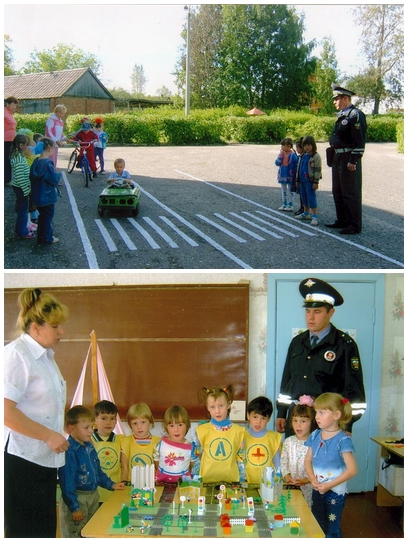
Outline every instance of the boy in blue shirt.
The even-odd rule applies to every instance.
[[[111,490],[124,489],[124,483],[115,483],[102,471],[95,448],[91,442],[93,431],[95,416],[93,411],[79,404],[71,409],[65,414],[65,428],[69,436],[68,441],[70,445],[65,456],[65,465],[58,471],[62,496],[60,504],[60,520],[62,537],[80,537],[82,529],[99,508],[99,497],[98,486]]]

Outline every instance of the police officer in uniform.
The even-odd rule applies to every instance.
[[[340,394],[351,402],[354,417],[345,431],[351,431],[352,424],[360,418],[366,408],[362,369],[357,345],[351,337],[335,327],[330,321],[335,311],[335,307],[343,304],[344,300],[338,291],[329,284],[316,278],[306,278],[299,284],[299,290],[304,300],[307,330],[293,338],[289,347],[281,382],[280,391],[276,404],[277,408],[276,430],[281,433],[286,432],[286,437],[293,434],[290,423],[291,411],[301,396],[309,396],[313,399],[326,392],[334,392]]]
[[[355,93],[332,83],[334,105],[338,111],[337,119],[332,133],[329,142],[335,153],[332,162],[332,189],[336,212],[336,221],[325,226],[339,230],[340,234],[357,234],[361,232],[362,226],[362,158],[365,148],[365,141],[367,125],[365,115],[351,103],[351,98]]]

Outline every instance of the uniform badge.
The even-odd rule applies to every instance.
[[[359,370],[360,363],[359,362],[359,358],[355,357],[353,358],[351,358],[351,365],[352,369],[357,370],[355,371]]]
[[[336,356],[336,354],[332,351],[326,351],[324,354],[324,359],[329,362],[331,362],[335,360]]]
[[[348,120],[344,119],[345,120],[342,120],[341,124],[343,125],[347,125],[348,124]]]

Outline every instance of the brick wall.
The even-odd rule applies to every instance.
[[[105,99],[68,97],[65,97],[56,99],[54,98],[50,100],[50,113],[54,110],[55,106],[59,104],[64,104],[67,109],[67,114],[71,115],[80,114],[86,115],[93,114],[101,114],[114,113],[114,101]]]

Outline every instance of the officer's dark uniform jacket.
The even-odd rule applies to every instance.
[[[308,395],[314,398],[325,392],[334,392],[340,394],[351,402],[353,414],[352,423],[360,418],[366,408],[362,371],[358,347],[352,338],[331,324],[331,331],[312,349],[310,343],[310,334],[308,330],[295,337],[290,344],[282,378],[279,396],[277,400],[277,418],[286,418],[289,407],[303,395]]]
[[[365,148],[365,141],[367,126],[366,118],[363,112],[351,105],[348,109],[339,113],[332,133],[329,141],[331,146],[336,149],[345,149],[346,153],[351,148],[349,159],[350,163],[355,164],[362,158]]]

